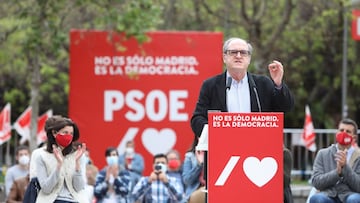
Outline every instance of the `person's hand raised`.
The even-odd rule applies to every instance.
[[[198,163],[200,164],[204,163],[204,151],[195,151],[195,153]]]
[[[341,173],[342,168],[346,165],[347,161],[347,149],[343,150],[339,150],[338,152],[336,152],[335,156],[335,160],[337,164],[337,170],[338,174],[342,174]]]
[[[268,69],[271,77],[274,82],[276,85],[276,86],[280,87],[282,82],[284,71],[282,64],[278,61],[274,60],[273,62],[268,65]]]
[[[63,161],[63,157],[62,152],[60,147],[58,147],[54,144],[52,145],[53,151],[53,152],[58,163],[58,168],[59,170],[62,165]]]
[[[161,171],[158,175],[159,180],[164,183],[167,183],[168,181],[166,174],[167,173],[162,172]]]
[[[83,143],[79,145],[78,146],[76,152],[76,161],[79,161],[83,154],[85,153],[86,149],[86,145],[87,144]]]

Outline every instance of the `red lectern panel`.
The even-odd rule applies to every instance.
[[[209,131],[208,142],[209,146],[208,153],[208,203],[231,202],[249,202],[253,203],[274,202],[283,202],[283,113],[233,113],[215,112],[209,114]]]

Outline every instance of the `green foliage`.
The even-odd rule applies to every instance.
[[[29,105],[34,65],[40,69],[40,113],[52,108],[57,113],[66,115],[69,89],[68,81],[69,31],[73,29],[91,29],[106,30],[110,32],[125,32],[125,37],[135,37],[140,43],[148,40],[145,33],[152,30],[190,30],[223,32],[225,38],[236,36],[247,39],[253,44],[255,51],[252,57],[251,71],[267,75],[266,69],[267,63],[274,59],[280,60],[285,66],[285,82],[292,90],[296,98],[296,105],[294,111],[286,115],[285,126],[298,128],[303,126],[304,108],[305,104],[310,104],[316,129],[321,126],[330,127],[341,117],[341,101],[343,41],[343,12],[351,22],[350,1],[336,0],[277,0],[273,1],[253,0],[236,1],[232,0],[223,1],[209,0],[179,0],[102,0],[18,0],[10,1],[0,0],[1,6],[0,11],[0,89],[3,94],[0,95],[0,107],[7,102],[13,103],[14,119]],[[359,43],[351,39],[349,32],[348,51],[348,87],[349,117],[358,118],[360,96],[356,93],[360,86],[360,70]],[[125,49],[120,42],[114,42],[120,51]],[[346,28],[350,33],[350,23]]]

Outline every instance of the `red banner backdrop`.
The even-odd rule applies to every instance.
[[[271,202],[283,202],[283,113],[251,113],[247,114],[227,113],[209,113],[209,127],[208,176],[208,203],[227,202],[250,202],[254,203]]]
[[[134,139],[136,145],[135,150],[143,155],[145,162],[145,176],[152,168],[153,155],[157,153],[165,153],[172,148],[180,151],[182,157],[191,144],[194,137],[190,127],[190,119],[196,103],[200,87],[204,79],[222,72],[222,42],[223,38],[221,33],[199,32],[149,32],[150,41],[139,45],[135,39],[126,39],[121,35],[112,34],[108,32],[86,31],[71,31],[70,36],[70,78],[69,115],[79,126],[81,134],[81,141],[85,142],[89,148],[91,157],[100,169],[105,165],[105,149],[109,146],[118,147],[119,151],[123,152],[126,141]]]

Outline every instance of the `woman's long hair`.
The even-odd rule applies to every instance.
[[[195,152],[196,147],[198,144],[198,140],[200,139],[196,136],[194,136],[194,139],[192,144],[188,150],[187,152]]]

